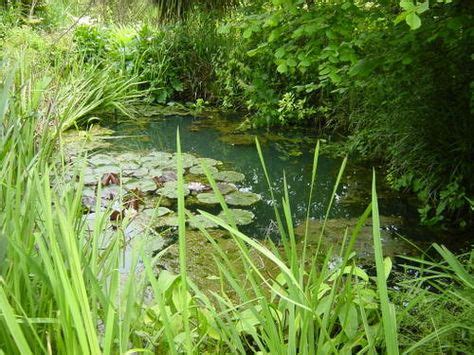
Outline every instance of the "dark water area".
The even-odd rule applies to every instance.
[[[254,192],[262,195],[262,201],[248,208],[256,215],[255,221],[242,229],[251,236],[258,238],[272,235],[275,231],[275,217],[272,200],[258,153],[253,138],[258,137],[277,203],[279,203],[284,194],[284,179],[286,178],[294,223],[298,225],[305,221],[308,205],[315,145],[318,138],[316,132],[309,130],[258,130],[241,132],[236,129],[241,121],[230,118],[198,118],[190,116],[158,116],[141,120],[117,122],[109,126],[115,131],[116,145],[117,149],[142,151],[155,150],[169,152],[176,152],[176,133],[179,128],[182,151],[191,153],[198,156],[221,160],[227,170],[234,170],[245,174],[245,180],[237,185],[241,190]],[[381,215],[390,217],[384,227],[387,237],[399,240],[401,235],[423,247],[434,241],[451,244],[451,248],[459,250],[469,244],[465,236],[454,238],[418,225],[416,206],[404,195],[391,191],[383,183],[383,175],[379,172],[378,179],[379,207]],[[358,218],[364,211],[370,202],[371,195],[372,167],[349,161],[339,187],[336,191],[333,206],[329,212],[329,220],[340,221]],[[319,159],[313,200],[310,205],[309,217],[315,221],[324,219],[343,159],[320,155]]]

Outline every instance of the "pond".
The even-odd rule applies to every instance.
[[[186,158],[192,160],[186,171],[187,182],[198,187],[207,182],[197,170],[199,158],[214,159],[214,172],[234,171],[238,178],[233,182],[238,193],[260,197],[249,203],[242,203],[226,196],[226,201],[230,202],[243,218],[240,229],[249,236],[262,240],[269,237],[275,240],[278,236],[272,199],[255,143],[255,137],[259,140],[277,204],[281,201],[285,178],[288,188],[293,220],[297,237],[301,237],[304,233],[313,164],[314,151],[318,137],[315,132],[308,129],[278,130],[254,130],[242,132],[238,129],[241,119],[219,115],[205,118],[179,115],[146,117],[135,120],[119,120],[108,124],[112,134],[106,138],[108,147],[93,149],[89,163],[107,156],[107,166],[99,166],[100,174],[96,178],[114,169],[114,160],[127,165],[139,179],[122,183],[129,192],[138,188],[145,191],[151,183],[149,196],[162,195],[171,199],[164,198],[155,226],[176,227],[174,182],[165,182],[171,189],[163,187],[157,190],[151,178],[143,185],[140,181],[154,174],[167,174],[160,165],[160,172],[145,169],[137,159],[147,160],[167,159],[168,168],[174,168],[173,155],[176,151],[176,133],[179,128],[182,151],[187,154]],[[453,238],[441,240],[439,234],[419,226],[416,221],[417,214],[412,202],[400,194],[392,191],[385,186],[379,173],[378,186],[382,239],[385,254],[390,256],[419,254],[412,242],[423,248],[433,241],[450,242]],[[342,244],[345,230],[353,228],[368,205],[371,197],[372,169],[364,164],[349,162],[335,196],[323,236],[323,246],[336,248]],[[322,222],[327,210],[343,159],[320,154],[313,200],[310,205],[308,226],[310,244],[319,238]],[[211,257],[209,247],[190,230],[189,235],[192,255],[201,255],[190,264],[196,269],[204,268]],[[355,248],[360,258],[370,263],[372,259],[372,228],[369,220],[359,235]],[[221,207],[213,201],[209,203],[202,196],[209,197],[209,193],[200,194],[190,190],[186,208],[194,204],[193,214],[199,209],[218,215]],[[166,243],[153,243],[149,248],[157,252],[170,243],[176,243],[176,238],[169,238]],[[168,257],[167,268],[177,270],[176,251]],[[131,239],[142,230],[133,226],[125,229]],[[144,207],[140,207],[140,214],[150,217],[150,205],[146,203]],[[93,196],[96,190],[86,187],[86,195]],[[123,270],[128,270],[130,260],[126,258]],[[459,238],[453,245],[453,249],[459,249]],[[215,232],[215,225],[205,225]],[[141,169],[146,171],[141,179]],[[193,221],[188,225],[193,228]]]
[[[307,211],[315,146],[318,138],[317,134],[309,129],[279,130],[267,130],[263,129],[244,132],[237,130],[241,120],[237,117],[225,117],[220,115],[209,118],[186,116],[159,116],[138,121],[129,121],[117,122],[112,126],[115,136],[119,137],[114,145],[121,150],[143,151],[152,150],[176,152],[176,132],[179,127],[182,150],[197,156],[211,158],[223,161],[226,167],[245,174],[245,179],[238,184],[242,190],[255,192],[262,196],[262,201],[249,207],[256,216],[252,224],[243,228],[244,232],[256,238],[271,236],[274,231],[275,218],[272,200],[259,156],[255,144],[255,138],[259,139],[268,173],[271,179],[276,200],[280,202],[283,195],[284,175],[287,181],[294,222],[298,225],[305,220]],[[372,172],[369,167],[353,164],[349,162],[328,217],[334,221],[350,220],[361,216],[370,201],[370,193]],[[399,240],[397,233],[411,233],[416,239],[430,240],[425,231],[420,231],[413,225],[417,215],[412,203],[400,195],[391,191],[383,184],[383,179],[380,175],[378,184],[380,211],[381,215],[389,217],[384,227],[392,239]],[[310,218],[317,221],[324,218],[343,159],[330,157],[320,154],[313,200],[310,206]]]

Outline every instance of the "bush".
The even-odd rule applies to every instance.
[[[220,55],[222,38],[216,32],[215,20],[211,16],[198,13],[190,18],[185,22],[177,22],[160,26],[142,25],[138,31],[130,27],[102,26],[91,24],[79,26],[74,33],[74,40],[79,57],[85,62],[115,67],[117,71],[137,76],[147,90],[150,98],[153,102],[166,103],[173,100],[188,101],[194,101],[198,99],[211,100],[215,94],[212,85],[214,78],[214,58]]]
[[[384,161],[388,169],[388,178],[394,188],[411,190],[417,194],[421,202],[420,213],[423,222],[429,224],[455,224],[466,227],[473,219],[468,200],[474,193],[472,174],[474,123],[473,115],[474,73],[472,58],[474,38],[473,18],[469,11],[473,7],[460,0],[448,5],[443,4],[433,5],[420,26],[416,21],[426,9],[402,3],[407,10],[397,15],[393,8],[385,4],[341,2],[304,4],[297,1],[276,5],[264,1],[262,6],[252,6],[250,15],[244,11],[231,17],[220,29],[233,39],[234,46],[216,69],[223,105],[227,107],[244,108],[253,113],[252,121],[255,125],[296,124],[314,122],[328,129],[337,129],[351,136],[349,146],[364,157]],[[403,20],[419,29],[410,31],[405,24],[392,24]]]

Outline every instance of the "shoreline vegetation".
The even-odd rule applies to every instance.
[[[469,1],[421,2],[296,1],[115,1],[84,2],[63,0],[19,1],[1,1],[0,7],[0,354],[263,353],[275,354],[356,353],[473,353],[474,338],[474,250],[458,255],[436,243],[416,257],[405,257],[396,265],[382,250],[376,181],[387,177],[392,187],[414,191],[420,199],[420,215],[423,223],[472,228],[472,177],[473,43],[472,6]],[[322,251],[319,243],[307,245],[309,226],[296,235],[289,188],[284,178],[283,199],[277,202],[258,140],[256,146],[272,199],[279,241],[251,239],[239,230],[236,217],[205,159],[199,165],[223,213],[217,216],[204,211],[191,215],[186,206],[186,154],[181,152],[179,130],[173,172],[179,273],[175,274],[158,266],[164,252],[149,254],[143,237],[127,246],[124,229],[131,218],[127,213],[117,218],[112,204],[103,209],[98,201],[92,225],[85,221],[82,194],[86,187],[83,172],[60,184],[56,180],[74,170],[64,151],[62,136],[67,129],[83,128],[117,115],[133,120],[141,106],[160,104],[175,111],[171,103],[197,114],[213,108],[248,112],[244,127],[305,125],[346,135],[345,152],[384,162],[387,171],[373,173],[371,202],[354,226],[346,228],[337,251]],[[195,234],[212,248],[216,273],[207,277],[219,287],[200,290],[187,267],[190,240],[187,220],[201,220]],[[361,230],[370,221],[372,228],[374,269],[363,268],[353,248]],[[201,221],[212,223],[225,231],[236,252],[229,256]],[[314,200],[320,144],[315,147],[308,205]],[[321,237],[348,158],[344,158],[322,224]],[[100,202],[102,190],[119,180],[114,174],[105,174],[95,191]],[[131,256],[124,269],[124,254],[127,247]],[[146,233],[159,237],[150,225]]]

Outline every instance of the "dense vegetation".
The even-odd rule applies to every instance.
[[[230,233],[239,250],[246,274],[244,284],[228,256],[216,247],[222,291],[211,295],[197,288],[187,274],[185,216],[182,174],[178,174],[179,216],[180,276],[161,271],[156,279],[153,259],[136,247],[136,256],[146,265],[142,274],[120,275],[121,242],[120,229],[104,242],[102,232],[111,219],[109,210],[98,215],[92,235],[85,231],[81,209],[81,183],[51,189],[51,180],[69,167],[52,164],[61,155],[62,133],[70,127],[83,126],[115,111],[132,119],[142,104],[168,104],[180,102],[197,111],[211,105],[244,113],[248,125],[314,125],[326,132],[340,132],[347,136],[343,148],[364,158],[382,160],[392,187],[415,191],[421,202],[420,214],[425,223],[468,227],[472,224],[473,194],[474,35],[473,4],[469,1],[314,1],[293,0],[253,1],[170,1],[140,2],[11,1],[0,2],[0,167],[0,353],[125,353],[133,351],[207,353],[325,353],[472,352],[474,326],[473,287],[474,252],[455,256],[443,246],[434,245],[432,254],[409,260],[399,274],[392,271],[390,258],[383,258],[380,241],[375,178],[371,205],[361,218],[360,225],[372,214],[376,271],[373,277],[360,268],[351,248],[359,230],[346,231],[347,247],[339,251],[340,261],[335,268],[328,255],[296,249],[289,194],[275,212],[283,245],[256,242],[238,231],[236,226],[207,215]],[[259,272],[251,256],[252,249],[274,264],[279,274],[272,280]],[[203,234],[213,245],[213,237],[203,230]],[[222,210],[227,208],[221,195]]]
[[[97,7],[75,5],[77,13],[87,16],[65,31],[72,32],[73,50],[84,62],[139,81],[149,100],[156,103],[175,101],[216,105],[228,109],[245,111],[251,125],[314,125],[328,131],[335,130],[349,137],[343,148],[364,158],[383,161],[387,169],[387,177],[393,188],[415,192],[420,201],[420,215],[423,223],[466,227],[472,222],[473,170],[473,87],[474,67],[472,57],[474,51],[473,4],[468,1],[431,2],[393,1],[372,2],[360,1],[294,1],[220,2],[160,2],[151,8],[145,4],[105,3]],[[44,30],[63,21],[61,13],[67,5],[39,3],[32,12],[29,6],[23,7],[24,21]],[[21,22],[12,3],[10,12],[4,14],[3,27],[8,26],[8,21]]]

